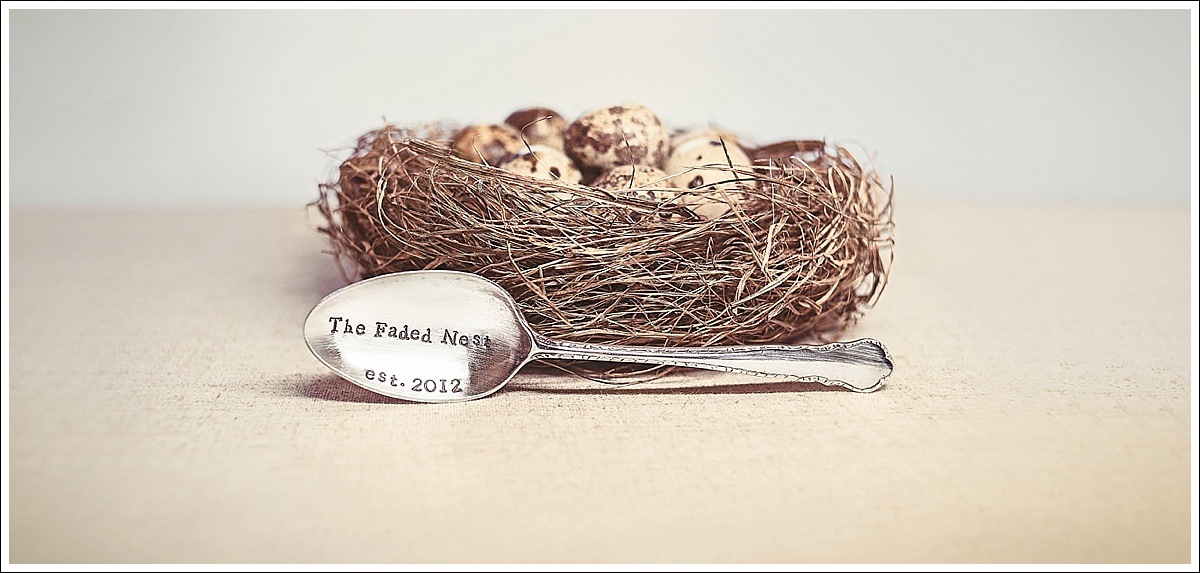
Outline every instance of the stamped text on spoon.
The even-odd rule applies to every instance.
[[[422,330],[418,327],[411,327],[407,324],[400,326],[378,321],[372,323],[357,323],[342,317],[328,317],[331,327],[330,334],[337,334],[418,341],[432,345],[435,341],[445,345],[482,348],[486,349],[492,344],[489,335],[472,334],[464,331],[446,329],[435,334],[430,326]]]

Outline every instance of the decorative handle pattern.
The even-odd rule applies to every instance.
[[[815,346],[782,345],[688,348],[651,348],[583,343],[552,339],[536,334],[532,359],[548,358],[658,364],[735,372],[802,382],[817,382],[832,386],[841,386],[857,392],[871,392],[879,389],[893,368],[891,356],[880,342],[870,338]]]

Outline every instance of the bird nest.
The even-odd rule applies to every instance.
[[[754,167],[721,166],[735,183],[730,212],[709,221],[676,202],[605,189],[528,177],[459,158],[448,146],[450,131],[440,125],[413,129],[386,126],[363,135],[332,181],[321,185],[316,207],[327,221],[321,231],[329,236],[334,256],[348,279],[419,269],[444,269],[472,272],[497,282],[511,293],[534,329],[548,336],[576,341],[658,346],[740,345],[837,339],[881,294],[890,272],[892,239],[891,190],[875,172],[845,148],[820,141],[792,141],[751,150]]]

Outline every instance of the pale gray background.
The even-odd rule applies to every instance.
[[[713,123],[759,143],[812,136],[862,144],[905,193],[952,197],[1185,203],[1189,198],[1190,18],[1187,10],[1119,11],[467,11],[13,11],[11,15],[11,202],[15,205],[301,204],[316,198],[316,186],[337,163],[321,150],[339,148],[386,119],[398,123],[499,121],[516,108],[542,103],[572,117],[593,107],[621,101],[638,101],[656,109],[673,128]]]

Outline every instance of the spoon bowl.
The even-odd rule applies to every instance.
[[[533,348],[533,336],[508,293],[491,282],[476,275],[451,271],[420,271],[384,275],[351,284],[330,294],[311,311],[305,323],[305,338],[314,355],[342,377],[366,389],[391,397],[427,402],[453,402],[483,397],[501,388],[528,361]]]

